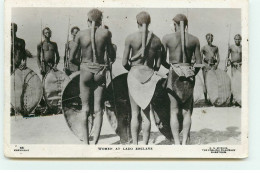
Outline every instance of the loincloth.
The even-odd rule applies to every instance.
[[[80,66],[80,69],[83,70],[90,72],[96,75],[105,75],[106,70],[108,65],[101,64],[97,63],[85,62],[87,63],[83,62],[82,62]]]
[[[43,76],[44,78],[48,72],[49,73],[52,68],[53,70],[54,63],[46,62],[44,62],[43,61],[44,65],[45,66],[41,65],[42,71],[42,73],[41,73]]]
[[[242,62],[231,62],[231,68],[235,70],[239,70],[241,73],[241,70]]]
[[[81,74],[81,78],[82,82],[86,83],[90,83],[88,84],[93,87],[102,86],[104,87],[106,84],[106,77],[107,65],[95,63],[81,63],[80,68]],[[86,72],[88,72],[94,75],[95,76],[89,77],[88,78]]]
[[[144,65],[137,65],[139,66],[135,66],[131,67],[131,69],[128,74],[127,81],[128,85],[129,93],[138,106],[140,106],[143,110],[147,108],[147,107],[150,103],[153,97],[157,83],[162,77],[155,72],[154,71],[154,70]]]
[[[204,60],[203,60],[206,64],[213,65],[217,63],[217,59],[213,57],[209,59],[208,58],[204,58]]]
[[[181,63],[183,64],[172,64],[170,68],[166,86],[168,93],[169,93],[176,98],[176,100],[182,103],[184,103],[187,101],[191,98],[193,98],[193,92],[195,84],[195,76],[194,71],[191,66],[192,65],[185,63]]]
[[[204,60],[205,64],[204,62],[205,67],[202,69],[207,72],[208,71],[212,69],[215,65],[217,62],[216,60],[213,61],[209,63],[209,62]]]
[[[44,65],[45,63],[45,68],[46,74],[48,72],[53,68],[54,64],[45,62]]]
[[[69,65],[67,66],[69,66],[68,70],[72,73],[78,71],[79,71],[79,66],[74,64],[70,62],[69,61]]]

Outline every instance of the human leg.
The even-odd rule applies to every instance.
[[[233,66],[231,66],[231,76],[232,78],[235,70],[235,67]]]
[[[105,80],[105,76],[101,75],[95,75],[94,77],[94,81],[96,86],[94,92],[94,130],[93,134],[94,140],[94,144],[97,144],[99,139],[100,134],[103,120],[103,95]]]
[[[208,102],[207,99],[207,93],[206,80],[206,75],[207,71],[206,67],[204,67],[202,68],[204,83],[204,94],[205,102],[207,103]]]
[[[82,130],[84,141],[86,141],[86,144],[89,144],[89,140],[88,123],[88,118],[90,109],[89,104],[91,88],[90,87],[92,80],[92,76],[93,76],[90,72],[82,71],[81,70],[80,81],[80,93],[82,104],[82,111],[80,115],[81,122],[80,125]]]
[[[129,93],[130,102],[131,106],[131,133],[133,141],[134,146],[135,145],[138,145],[138,138],[139,124],[138,115],[139,117],[140,109],[138,105],[137,105]]]
[[[191,118],[193,107],[193,100],[191,97],[185,104],[183,107],[182,111],[183,119],[183,136],[182,145],[187,145],[185,144],[189,143],[190,138],[190,134],[191,124],[192,123]]]
[[[151,127],[150,116],[150,108],[148,105],[148,108],[144,110],[141,110],[142,123],[143,139],[145,145],[147,145],[149,141]]]
[[[94,144],[97,144],[100,135],[103,119],[103,95],[104,87],[100,86],[99,86],[95,89],[94,94],[94,129],[93,134],[94,140]]]
[[[177,100],[170,94],[169,93],[170,103],[170,125],[172,133],[174,139],[175,145],[180,145],[179,132],[179,124],[178,117],[179,109]]]

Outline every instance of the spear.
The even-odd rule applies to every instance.
[[[110,73],[109,71],[110,74],[111,84],[113,99],[115,112],[116,118],[118,115],[117,106],[116,102],[115,91],[113,78],[112,71],[112,63],[110,63],[110,58],[107,51],[106,50],[107,56],[107,60],[110,67],[109,69]]]
[[[43,45],[42,36],[42,18],[41,20],[41,29],[40,34],[41,32],[40,36],[41,34],[41,56],[40,54],[41,58],[41,73],[45,73],[45,66],[44,62],[45,64],[44,59]],[[42,77],[44,77],[43,74]]]
[[[13,73],[15,70],[15,47],[14,45],[15,43],[14,44],[15,40],[14,36],[15,38],[14,33],[15,35],[14,28],[14,24],[12,24],[12,45],[13,59]]]
[[[115,113],[116,118],[118,115],[116,100],[115,91],[113,78],[112,69],[112,63],[110,63],[110,57],[108,53],[108,47],[106,47],[106,55],[107,61],[109,65],[109,70],[111,83],[112,93],[114,105]],[[103,22],[102,21],[102,25],[105,26]],[[108,30],[108,27],[107,28]]]
[[[65,52],[65,59],[64,66],[65,68],[69,68],[69,36],[70,22],[70,18],[69,16],[68,26],[68,30],[67,34],[68,32],[67,37],[67,44]]]
[[[227,58],[225,64],[225,69],[227,70],[229,58],[229,54],[230,42],[230,38],[231,28],[231,24],[229,24],[229,30],[228,43],[228,49]]]
[[[14,96],[16,93],[15,92],[15,44],[14,46],[15,42],[14,44],[15,40],[15,37],[14,39],[15,35],[13,34],[15,34],[14,29],[14,24],[12,24],[12,48],[13,58],[12,56],[13,60],[13,66],[14,80],[14,94],[13,92]],[[14,98],[15,99],[14,102],[14,107],[15,119],[16,121],[16,97],[15,95]]]
[[[187,61],[186,55],[185,52],[185,35],[184,31],[185,33],[184,28],[185,30],[184,26],[184,22],[182,21],[180,21],[181,31],[181,43],[182,51],[183,63],[186,63]]]
[[[187,9],[186,14],[187,12],[187,19],[189,22],[189,12],[187,7],[186,11]],[[187,25],[187,33],[189,28],[188,25],[187,23]]]
[[[189,31],[189,9],[187,7],[186,11],[187,9],[187,30],[186,30],[188,36]],[[187,35],[186,40],[187,38],[187,44],[189,41],[188,37],[189,38]],[[184,29],[185,31],[185,28]]]
[[[141,56],[144,57],[145,52],[145,48],[146,44],[145,45],[146,39],[146,25],[144,22],[142,25],[142,52]]]

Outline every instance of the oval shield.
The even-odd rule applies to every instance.
[[[24,116],[30,114],[36,107],[39,103],[43,95],[43,88],[42,83],[39,77],[34,71],[27,67],[27,68],[22,70],[18,69],[17,68],[11,76],[11,105],[15,110],[16,111],[20,113]]]

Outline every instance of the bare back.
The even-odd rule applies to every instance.
[[[183,62],[182,49],[181,38],[181,34],[180,32],[176,32],[176,33],[166,35],[163,39],[163,43],[167,51],[168,49],[169,51],[169,63],[191,63],[192,58],[193,54],[195,54],[196,60],[201,59],[199,53],[200,55],[200,44],[198,38],[192,35],[185,32],[185,44],[186,56],[187,62]]]
[[[76,37],[75,42],[81,47],[82,55],[82,62],[93,62],[102,64],[105,63],[104,57],[105,51],[105,49],[111,38],[111,32],[106,29],[100,27],[96,29],[95,34],[95,39],[96,51],[97,55],[96,59],[93,59],[93,52],[91,42],[91,29],[87,29],[82,31],[79,31]]]
[[[146,46],[145,51],[145,56],[143,57],[140,56],[140,57],[133,61],[131,63],[132,67],[134,65],[146,65],[151,68],[154,68],[156,62],[160,56],[159,54],[161,49],[161,42],[159,38],[154,34],[153,33],[149,44]],[[126,50],[124,51],[127,51],[129,46],[129,52],[126,52],[124,54],[124,59],[126,59],[130,56],[127,56],[127,53],[129,54],[131,50],[131,57],[135,56],[140,50],[142,46],[142,35],[141,31],[138,31],[128,36],[126,40],[127,45],[126,46]]]

